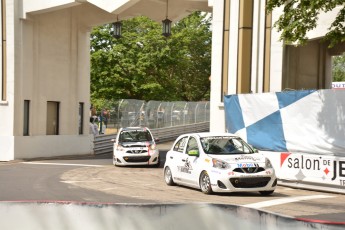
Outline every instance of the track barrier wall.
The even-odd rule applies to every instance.
[[[293,91],[231,95],[225,96],[224,101],[226,124],[227,130],[240,136],[263,153],[271,160],[281,184],[293,187],[341,193],[345,193],[345,112],[345,90],[301,90]]]
[[[311,229],[334,230],[343,229],[344,225],[325,223],[315,223],[301,220],[297,220],[291,217],[282,216],[267,212],[240,206],[213,204],[156,204],[113,204],[91,203],[57,202],[0,202],[0,229],[3,230],[62,230],[131,230],[182,230],[186,229],[191,230],[237,230],[258,229],[273,230],[277,229],[282,230],[304,230]]]

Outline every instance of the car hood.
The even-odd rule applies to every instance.
[[[126,148],[133,147],[147,147],[153,144],[154,144],[154,142],[150,142],[149,141],[145,142],[121,142],[120,145]]]
[[[245,154],[227,155],[209,155],[210,157],[220,159],[225,161],[229,163],[250,163],[248,162],[255,163],[260,163],[265,162],[265,158],[266,159],[264,155],[257,153],[253,153],[255,154]]]

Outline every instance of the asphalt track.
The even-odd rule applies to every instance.
[[[278,186],[274,194],[270,196],[262,196],[258,193],[241,193],[221,194],[205,195],[198,190],[180,186],[167,186],[163,178],[163,172],[162,168],[143,167],[117,167],[110,165],[100,167],[85,167],[79,168],[65,172],[61,177],[62,182],[87,189],[100,191],[108,194],[117,195],[124,195],[133,198],[140,199],[154,203],[175,204],[198,203],[231,204],[253,208],[312,222],[344,225],[345,230],[345,195],[307,190]],[[172,143],[160,143],[159,148],[165,152],[171,147]]]
[[[103,156],[103,161],[96,161],[97,156],[84,159],[73,158],[65,159],[57,159],[33,160],[22,162],[12,162],[10,167],[6,167],[6,170],[13,170],[21,165],[29,166],[33,169],[48,168],[58,168],[54,175],[44,175],[47,181],[56,180],[60,183],[36,184],[38,188],[43,191],[52,187],[59,190],[47,192],[47,199],[49,199],[48,193],[54,193],[58,196],[60,192],[70,193],[74,191],[81,191],[90,196],[91,193],[94,198],[98,194],[104,194],[103,198],[96,201],[112,203],[112,197],[121,197],[121,203],[132,204],[223,204],[236,205],[260,210],[294,218],[298,220],[305,220],[309,222],[330,224],[340,226],[345,225],[345,195],[341,194],[322,192],[278,186],[274,194],[270,196],[262,196],[258,193],[238,193],[205,195],[198,190],[180,186],[167,186],[164,181],[162,168],[146,167],[114,167],[109,156]],[[165,152],[170,148],[172,143],[159,143],[159,148]],[[2,185],[10,182],[3,180]],[[33,195],[32,199],[40,200]],[[2,193],[6,191],[3,186]],[[38,178],[39,181],[44,179]],[[164,161],[164,157],[160,160]],[[50,174],[47,170],[46,174]]]

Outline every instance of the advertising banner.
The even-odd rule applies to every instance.
[[[345,90],[303,90],[301,91],[273,92],[269,93],[231,95],[225,96],[224,101],[226,128],[228,132],[236,134],[240,136],[252,145],[260,150],[276,152],[299,152],[307,154],[315,154],[339,156],[345,156]]]
[[[332,88],[335,89],[345,89],[345,82],[332,82]]]
[[[280,168],[276,167],[279,171],[280,179],[302,182],[308,182],[318,184],[325,184],[330,185],[334,187],[340,187],[345,188],[345,158],[341,158],[332,156],[321,155],[303,154],[290,153],[286,152],[287,153],[280,153]]]

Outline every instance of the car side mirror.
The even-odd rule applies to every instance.
[[[252,148],[254,152],[255,153],[259,153],[258,149],[257,149],[252,146]]]
[[[188,150],[188,155],[191,156],[197,156],[198,158],[199,154],[199,150],[190,150],[189,152]]]
[[[253,149],[254,153],[258,153],[259,152],[258,149],[257,149],[251,145],[249,146]]]

